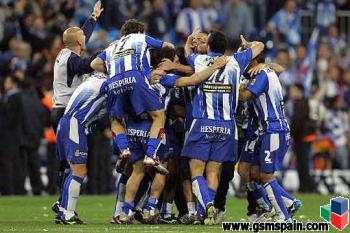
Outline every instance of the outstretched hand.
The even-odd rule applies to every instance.
[[[245,39],[243,35],[240,35],[241,43],[244,48],[246,48],[248,45],[248,41]]]
[[[102,5],[100,0],[94,5],[93,14],[97,17],[99,17],[103,11],[105,9],[101,7],[103,6]]]

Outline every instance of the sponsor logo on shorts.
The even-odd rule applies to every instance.
[[[231,133],[231,129],[226,127],[216,126],[201,126],[200,132],[205,133],[217,133],[230,135]]]
[[[87,153],[85,152],[80,151],[77,149],[74,154],[76,157],[83,156],[87,156]]]

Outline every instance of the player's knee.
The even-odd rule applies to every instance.
[[[250,169],[250,177],[251,181],[260,182],[260,171],[259,166],[252,166]]]
[[[166,116],[164,111],[151,111],[153,112],[149,112],[149,114],[151,117],[153,121],[162,122],[164,122],[165,124]]]
[[[263,184],[267,183],[273,179],[274,179],[274,174],[272,173],[265,173],[261,172],[260,175],[260,179]]]
[[[249,166],[245,163],[239,163],[238,168],[238,173],[244,182],[248,182],[250,177],[249,176]]]

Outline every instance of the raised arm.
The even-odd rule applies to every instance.
[[[104,9],[102,8],[101,1],[99,1],[94,5],[94,9],[92,14],[91,17],[86,20],[81,28],[83,31],[86,38],[85,39],[86,44],[89,40],[91,36],[97,21]]]
[[[240,37],[242,45],[245,48],[251,48],[252,52],[252,59],[254,58],[261,53],[264,49],[264,43],[257,41],[249,42],[241,35]]]
[[[213,64],[204,70],[198,73],[196,73],[192,75],[189,77],[182,77],[177,79],[175,83],[175,86],[178,87],[190,86],[197,85],[206,80],[218,69],[222,68],[223,67],[227,64],[228,61],[225,55],[215,59],[215,60]]]
[[[193,49],[193,43],[194,35],[200,32],[201,31],[197,28],[196,28],[191,35],[189,35],[186,41],[185,48],[184,46],[185,57],[187,58],[190,54],[194,52]]]
[[[285,69],[284,67],[276,63],[261,63],[253,67],[248,70],[248,74],[252,77],[261,72],[263,69],[268,68],[269,68],[273,70],[277,73],[282,73]]]

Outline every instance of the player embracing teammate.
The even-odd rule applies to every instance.
[[[120,155],[117,167],[122,174],[118,184],[116,206],[112,223],[132,223],[139,207],[141,216],[140,221],[148,223],[157,223],[159,219],[158,208],[169,171],[168,156],[170,152],[168,139],[172,138],[171,130],[165,131],[168,127],[165,115],[171,94],[176,89],[191,86],[191,110],[185,113],[191,120],[180,158],[189,166],[190,186],[184,185],[189,217],[181,222],[188,224],[201,223],[208,225],[218,224],[222,220],[215,205],[216,195],[219,185],[223,163],[235,164],[239,158],[238,145],[238,131],[235,120],[238,100],[250,100],[250,104],[257,117],[254,122],[259,126],[254,129],[254,154],[244,154],[252,157],[246,160],[241,158],[240,173],[260,208],[257,212],[260,221],[275,215],[275,221],[287,221],[300,208],[301,203],[285,191],[274,178],[274,172],[280,169],[282,161],[289,144],[289,128],[284,116],[282,95],[280,83],[275,72],[266,66],[260,65],[264,44],[256,41],[248,43],[241,35],[242,44],[240,52],[224,56],[227,42],[224,33],[215,30],[208,35],[195,32],[189,36],[185,46],[185,56],[189,65],[179,65],[174,46],[146,35],[143,23],[136,20],[128,20],[121,29],[121,38],[113,42],[90,63],[94,70],[105,74],[104,78],[93,77],[91,83],[85,83],[74,93],[59,127],[58,144],[61,148],[60,153],[69,163],[74,171],[72,177],[66,181],[63,194],[63,202],[60,214],[60,223],[79,224],[84,223],[75,215],[75,207],[82,183],[86,173],[86,158],[88,150],[85,140],[95,120],[107,112],[111,118],[111,125],[114,136],[113,142]],[[250,68],[255,68],[256,74],[245,89],[240,90],[240,78]],[[159,59],[168,59],[151,64],[150,48],[156,50],[161,54]],[[171,210],[164,201],[167,215],[171,215]],[[175,66],[171,69],[164,66],[168,61]],[[192,192],[197,200],[197,206],[193,204]],[[254,164],[253,170],[247,164]],[[172,200],[163,195],[163,199]],[[179,163],[175,169],[180,170]]]

